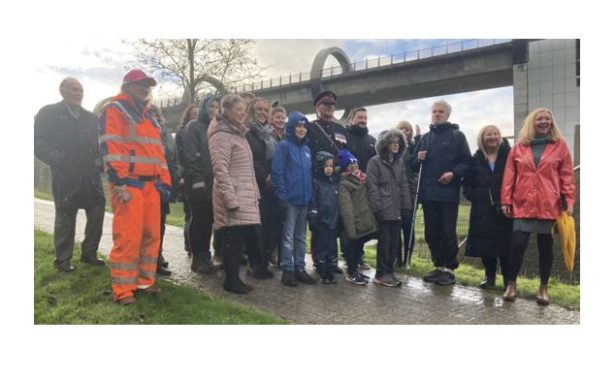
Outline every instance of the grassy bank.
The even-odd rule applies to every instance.
[[[556,304],[571,309],[578,310],[580,307],[580,285],[571,285],[562,283],[552,278],[549,283],[549,296],[552,304]],[[484,277],[484,271],[467,264],[462,263],[455,273],[456,283],[469,286],[478,286]],[[517,295],[522,298],[535,299],[540,281],[538,278],[531,279],[519,277],[517,281]],[[433,265],[429,259],[418,257],[413,257],[411,262],[410,275],[421,278],[433,269]],[[376,253],[374,247],[366,247],[365,254],[365,260],[375,268],[376,263]],[[502,277],[498,275],[496,288],[484,291],[493,292],[499,295],[503,294],[505,289],[502,284]],[[403,272],[403,269],[399,269],[398,272]]]
[[[73,264],[77,269],[69,274],[57,272],[53,265],[54,254],[53,239],[51,235],[35,230],[34,235],[35,242],[34,291],[34,320],[36,324],[262,324],[284,324],[288,322],[266,313],[230,302],[210,297],[199,291],[163,280],[158,281],[157,285],[164,291],[157,295],[137,295],[138,301],[129,307],[120,306],[112,301],[111,282],[108,267],[92,267],[78,261],[78,248],[74,253]]]

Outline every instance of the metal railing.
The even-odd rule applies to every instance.
[[[375,57],[360,61],[356,61],[349,65],[354,72],[376,69],[384,67],[438,56],[442,56],[459,52],[478,49],[486,47],[510,42],[510,39],[475,39],[473,40],[463,40],[443,45],[435,46],[401,53]],[[286,86],[311,81],[310,72],[301,72],[303,73],[285,75],[275,78],[264,79],[258,82],[244,84],[240,87],[231,87],[229,90],[234,93],[256,91],[263,89]],[[339,76],[344,74],[344,66],[340,65],[323,68],[321,72],[321,78],[329,78]]]

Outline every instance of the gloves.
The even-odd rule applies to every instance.
[[[167,185],[163,184],[161,181],[157,181],[156,184],[156,188],[160,194],[161,199],[164,203],[168,203],[171,197],[171,188]]]
[[[407,209],[402,209],[401,212],[402,220],[410,220],[412,218],[412,214],[411,210]]]
[[[279,206],[284,209],[288,208],[288,202],[281,200],[279,200],[278,203]]]
[[[307,218],[310,223],[318,221],[317,220],[318,212],[315,210],[310,210],[308,213]]]
[[[127,203],[133,198],[127,188],[127,185],[122,185],[120,186],[113,186],[112,191],[113,195],[119,198],[119,200],[123,203]]]
[[[207,200],[208,196],[207,190],[204,182],[193,183],[188,193],[189,201],[192,202],[197,203],[204,202]]]
[[[377,221],[382,222],[384,219],[384,212],[381,210],[380,210],[375,213],[375,218],[376,216]]]

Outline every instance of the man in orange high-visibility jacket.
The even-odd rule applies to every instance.
[[[113,221],[113,247],[110,254],[112,285],[115,301],[123,305],[135,303],[134,293],[138,290],[153,294],[160,290],[153,287],[155,280],[160,238],[160,196],[169,197],[171,181],[164,155],[159,126],[146,106],[149,100],[152,88],[157,82],[140,70],[132,70],[124,76],[120,94],[111,99],[102,110],[99,129],[99,142],[109,180],[112,197]]]

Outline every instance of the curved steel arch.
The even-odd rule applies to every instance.
[[[318,52],[313,62],[310,74],[311,90],[313,99],[321,92],[323,91],[322,82],[322,74],[325,63],[327,59],[331,54],[339,63],[342,68],[342,73],[348,73],[354,71],[348,55],[340,48],[336,47],[331,47],[329,48],[325,48]],[[347,119],[353,107],[348,107],[344,112],[342,119],[343,120]]]
[[[200,81],[206,82],[214,86],[220,95],[224,95],[228,93],[228,89],[226,87],[221,81],[216,78],[213,77],[206,74],[200,78]]]

